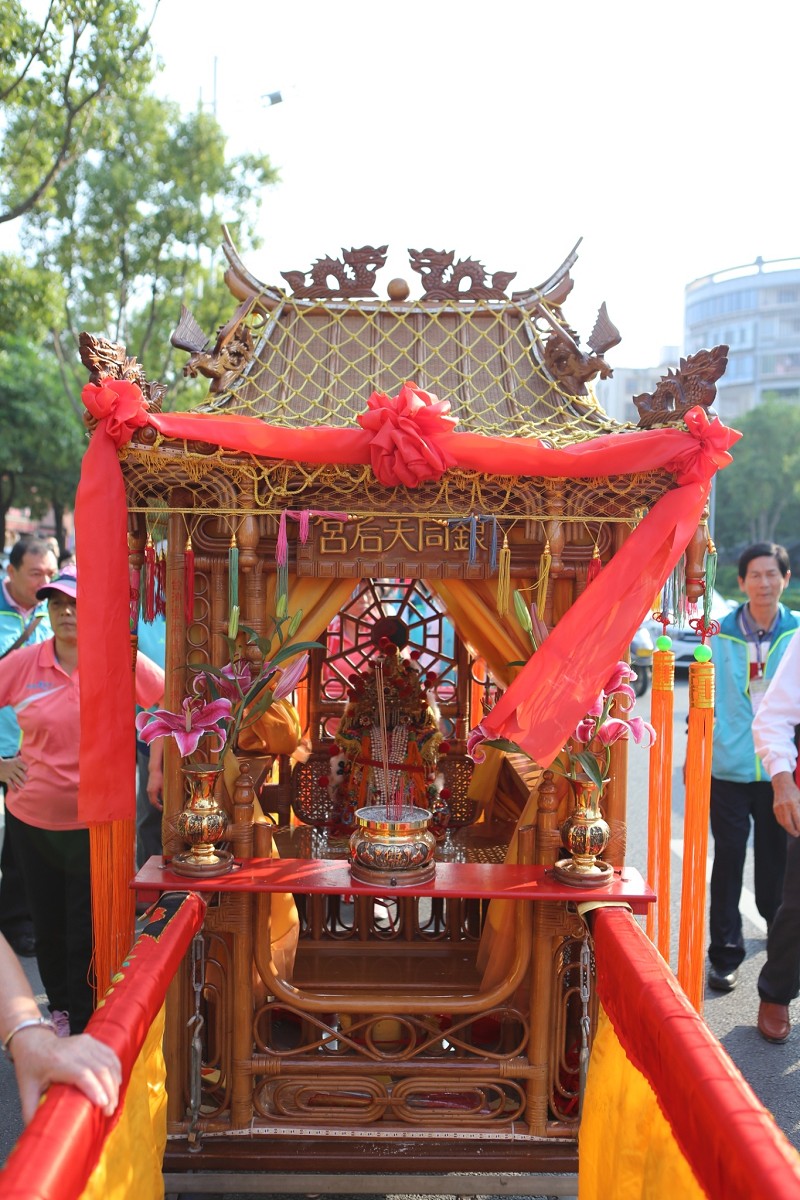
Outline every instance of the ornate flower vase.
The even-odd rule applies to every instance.
[[[585,887],[601,886],[613,880],[613,866],[598,859],[609,842],[610,830],[601,813],[600,804],[602,789],[591,779],[585,777],[570,780],[575,800],[575,808],[561,827],[562,842],[572,857],[560,860],[555,865],[554,872],[559,881],[576,886]]]
[[[187,794],[184,806],[175,823],[177,832],[192,848],[173,857],[170,868],[178,874],[193,877],[206,877],[224,874],[231,870],[233,863],[232,851],[217,848],[217,844],[224,839],[228,822],[226,813],[214,795],[223,770],[222,764],[186,764],[182,765]]]
[[[402,806],[397,817],[389,818],[385,804],[359,808],[355,814],[356,827],[350,839],[351,875],[355,881],[401,887],[427,882],[434,877],[436,838],[427,827],[431,816],[428,810],[409,805]]]

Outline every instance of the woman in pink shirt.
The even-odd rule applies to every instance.
[[[77,583],[74,568],[67,568],[39,590],[37,599],[47,599],[53,638],[16,651],[0,661],[0,706],[12,705],[22,732],[22,746],[18,757],[0,762],[0,775],[8,784],[6,819],[12,831],[34,925],[37,961],[54,1023],[62,1035],[82,1032],[93,1010],[91,982],[92,932],[88,829],[79,822],[77,807],[79,740],[79,689],[76,596]],[[161,701],[164,685],[163,670],[144,656],[138,654],[135,681],[136,702],[145,708]]]

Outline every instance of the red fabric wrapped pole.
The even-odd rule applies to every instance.
[[[89,1022],[87,1031],[116,1051],[122,1065],[123,1087],[117,1112],[109,1119],[74,1087],[54,1084],[12,1152],[0,1176],[0,1192],[5,1200],[77,1200],[98,1160],[106,1138],[119,1119],[131,1071],[148,1032],[164,1000],[167,989],[195,932],[201,927],[206,906],[198,894],[172,892],[157,905],[113,987]]]

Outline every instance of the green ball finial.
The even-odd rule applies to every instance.
[[[668,635],[662,634],[656,638],[656,648],[662,651],[671,649],[672,645],[672,640]]]
[[[712,657],[712,652],[711,647],[701,643],[694,651],[694,657],[696,661],[701,663],[708,662]]]

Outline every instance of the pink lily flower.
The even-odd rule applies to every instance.
[[[588,716],[582,719],[576,728],[573,736],[575,740],[584,745],[589,743],[595,735],[597,724],[596,720]]]
[[[214,685],[222,698],[226,698],[236,705],[241,699],[243,694],[247,693],[253,682],[253,675],[250,663],[244,660],[238,660],[222,668],[221,673],[224,678],[209,675],[205,672],[200,672],[194,677],[192,688],[195,694],[202,695],[206,693],[208,680],[212,679]]]
[[[635,700],[635,694],[629,685],[629,681],[636,678],[636,674],[627,663],[620,661],[614,667],[612,673],[604,687],[604,691],[607,696],[621,694],[628,696],[630,700]]]
[[[480,744],[486,740],[487,736],[486,732],[480,723],[469,732],[467,739],[467,753],[472,760],[476,763],[483,762],[486,757],[485,752],[480,749]]]
[[[618,718],[609,717],[605,723],[598,728],[596,735],[597,740],[604,746],[609,746],[628,737],[630,730],[628,722]]]
[[[306,655],[302,654],[292,661],[290,665],[285,668],[279,668],[281,672],[280,678],[274,690],[274,699],[278,700],[284,698],[293,692],[295,688],[302,678],[306,668]]]
[[[640,717],[634,717],[630,719],[629,725],[634,741],[638,744],[642,744],[646,747],[652,746],[655,743],[657,735],[653,725]]]
[[[208,735],[216,740],[211,749],[221,749],[225,742],[224,729],[219,726],[231,718],[231,701],[223,697],[206,705],[200,697],[187,697],[183,700],[181,713],[176,714],[166,710],[140,713],[136,719],[136,727],[142,741],[149,743],[160,737],[173,736],[183,757],[195,752],[202,737]]]

